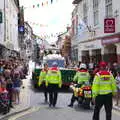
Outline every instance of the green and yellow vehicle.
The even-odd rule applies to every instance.
[[[73,80],[74,74],[75,76],[76,70],[74,69],[68,69],[64,67],[64,62],[65,64],[64,58],[60,56],[60,55],[56,57],[55,54],[53,55],[54,54],[47,56],[43,59],[43,64],[46,63],[47,63],[50,68],[52,64],[55,60],[58,64],[58,68],[59,67],[61,72],[62,78],[63,87],[69,87],[69,86]],[[42,69],[43,68],[35,68],[32,74],[32,80],[35,87],[38,87],[38,82],[40,73]]]

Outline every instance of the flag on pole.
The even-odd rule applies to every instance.
[[[81,19],[79,19],[78,22],[78,36],[81,36],[85,30],[86,30],[87,26],[83,20]]]

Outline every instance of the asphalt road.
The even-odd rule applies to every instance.
[[[44,97],[42,93],[42,92],[36,90],[32,88],[30,81],[27,87],[29,88],[30,99],[30,103],[31,109],[30,109],[27,111],[17,114],[6,119],[7,120],[92,120],[93,110],[85,110],[82,108],[78,107],[77,102],[75,104],[73,108],[69,108],[67,105],[69,104],[72,94],[70,93],[65,92],[59,93],[58,99],[57,103],[56,108],[49,108],[48,104],[45,104],[44,101]],[[120,120],[120,113],[116,111],[113,110],[113,113],[112,120]],[[100,114],[100,120],[105,120],[105,113],[104,108],[102,108]]]

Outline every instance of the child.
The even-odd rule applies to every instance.
[[[117,90],[116,102],[117,107],[119,105],[120,93],[120,72],[118,72],[116,78],[117,88],[118,92]]]
[[[9,102],[8,91],[6,89],[6,82],[2,82],[1,84],[0,93],[0,113],[5,114],[6,114],[10,111]]]
[[[14,91],[15,103],[18,104],[20,103],[20,88],[22,84],[22,81],[21,81],[19,72],[15,72],[14,74],[13,85]]]

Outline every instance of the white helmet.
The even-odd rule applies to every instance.
[[[83,68],[83,69],[87,69],[87,68],[86,64],[82,63],[80,65],[80,69]]]

